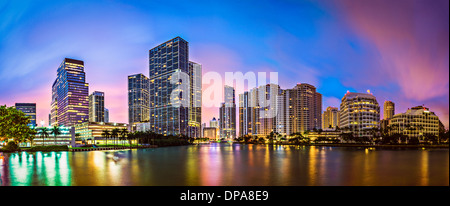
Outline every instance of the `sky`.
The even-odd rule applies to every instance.
[[[139,73],[149,76],[148,51],[161,43],[178,36],[189,42],[189,59],[202,65],[203,73],[217,72],[224,76],[224,72],[278,72],[278,83],[282,89],[291,89],[298,83],[308,83],[314,85],[323,96],[323,109],[329,106],[339,107],[340,101],[346,92],[365,92],[369,90],[377,99],[382,111],[384,101],[389,100],[396,104],[395,113],[401,113],[414,106],[424,105],[437,114],[448,129],[449,120],[449,0],[426,0],[334,0],[296,1],[290,0],[206,1],[159,0],[137,1],[115,1],[111,0],[79,1],[0,0],[0,105],[12,106],[17,102],[37,102],[37,120],[48,122],[51,98],[51,86],[56,77],[57,68],[64,58],[74,58],[84,61],[89,92],[105,91],[105,107],[109,109],[111,122],[128,123],[127,76]],[[203,107],[202,121],[209,125],[209,120],[218,116],[218,107]],[[203,91],[211,85],[207,82],[203,82]]]

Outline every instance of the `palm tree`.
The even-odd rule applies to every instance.
[[[136,134],[136,132],[130,132],[132,133],[128,133],[128,136],[127,134],[126,138],[128,141],[130,149],[131,147],[131,140],[135,138]]]
[[[49,132],[51,132],[46,128],[48,127],[41,127],[39,133],[42,137],[43,138],[42,143],[42,145],[45,145],[45,138],[49,136]]]
[[[30,140],[30,147],[34,146],[33,145],[33,143],[35,136],[38,132],[34,129],[33,128],[26,138],[29,142]]]
[[[60,135],[61,133],[61,131],[59,127],[55,125],[52,129],[51,127],[51,132],[54,136],[54,143],[56,146],[56,139],[57,135]]]
[[[120,130],[120,135],[122,136],[123,140],[125,140],[129,132],[128,131],[126,128],[124,128]]]
[[[108,142],[107,141],[110,135],[110,134],[109,130],[103,130],[101,135],[103,136],[101,137],[104,137],[106,141],[106,147]]]
[[[118,137],[119,133],[120,133],[120,129],[116,128],[114,128],[113,130],[112,128],[111,135],[112,139],[113,137],[113,142],[115,148],[116,145],[115,138]]]

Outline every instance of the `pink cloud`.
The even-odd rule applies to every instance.
[[[448,128],[448,116],[449,68],[448,11],[448,1],[412,1],[408,0],[390,1],[386,0],[370,1],[357,1],[347,0],[336,3],[341,10],[340,16],[347,22],[357,35],[373,43],[381,57],[378,70],[373,72],[386,74],[384,81],[394,81],[399,85],[401,92],[398,96],[411,101],[405,101],[405,105],[399,105],[399,108],[417,106],[407,104],[413,102],[421,102],[426,103],[430,102],[441,115],[440,118]]]

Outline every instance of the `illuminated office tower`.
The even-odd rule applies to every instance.
[[[250,105],[249,92],[244,92],[243,94],[239,94],[239,136],[241,137],[245,135],[252,135],[251,118],[251,109],[252,109]]]
[[[286,90],[282,90],[277,98],[277,107],[276,128],[276,132],[282,135],[290,135],[292,132],[292,121],[293,111],[292,107],[293,103],[291,95],[293,94],[292,90],[288,89]]]
[[[237,138],[236,137],[236,114],[235,93],[235,89],[232,87],[225,85],[224,90],[224,103],[221,105],[219,113],[220,117],[219,121],[220,129],[220,138],[231,139]]]
[[[56,82],[57,84],[57,80],[56,78],[54,82],[52,85],[52,96],[51,105],[50,122],[50,126],[54,126],[58,125],[58,107],[57,100],[58,102],[57,93],[57,89]]]
[[[106,107],[104,110],[104,122],[107,123],[109,122],[109,111]]]
[[[371,137],[372,135],[371,130],[374,128],[379,128],[380,114],[380,108],[375,96],[370,93],[359,93],[347,92],[342,99],[340,106],[339,118],[340,120],[340,128],[352,132],[354,136],[359,137]]]
[[[35,127],[37,126],[36,121],[36,103],[15,103],[15,107],[18,111],[19,110],[26,114],[25,115],[30,117],[30,123],[28,124],[26,124],[30,127]]]
[[[89,122],[105,122],[105,115],[104,110],[105,112],[104,103],[104,92],[96,91],[89,95]]]
[[[178,83],[171,84],[171,80],[174,74],[178,72],[183,72],[184,76],[188,76],[189,70],[188,42],[178,36],[149,50],[149,89],[150,99],[149,106],[150,114],[149,118],[152,129],[151,130],[157,133],[167,135],[188,135],[189,111],[189,103],[185,104],[179,104],[187,99],[184,98],[190,98],[190,95],[183,94],[183,92],[178,88],[183,81],[172,80]],[[171,101],[172,93],[175,95],[179,94],[178,98],[174,98],[173,102]]]
[[[202,67],[200,64],[190,61],[189,63],[190,93],[190,99],[188,130],[188,137],[194,137],[198,138],[202,136],[201,131],[201,116],[202,94]]]
[[[52,101],[51,105],[52,109],[52,125],[72,126],[76,124],[89,121],[89,107],[88,92],[89,84],[85,82],[84,62],[79,60],[65,58],[63,62],[60,65],[57,71],[57,78],[52,87]]]
[[[263,136],[268,136],[272,132],[276,132],[276,121],[277,111],[276,107],[277,102],[277,98],[280,93],[280,87],[275,84],[269,84],[263,85],[258,87],[258,99],[257,104],[259,108],[259,121],[261,125],[258,135]]]
[[[129,124],[132,128],[137,123],[149,121],[149,96],[148,83],[149,83],[148,79],[145,75],[141,74],[137,74],[128,76],[128,106]],[[108,122],[109,120],[109,113],[108,115]]]
[[[334,129],[339,126],[339,112],[338,108],[329,106],[325,109],[327,110],[323,112],[322,117],[322,129]]]
[[[383,107],[384,105],[383,110],[384,108],[384,113],[383,115],[385,120],[393,119],[391,118],[394,116],[395,112],[395,106],[394,102],[390,101],[385,101]]]

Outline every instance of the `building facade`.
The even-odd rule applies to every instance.
[[[15,108],[18,110],[22,111],[26,116],[30,117],[30,123],[26,125],[28,125],[30,127],[37,127],[36,116],[36,103],[15,103]]]
[[[103,144],[106,138],[102,135],[104,130],[109,130],[110,133],[113,129],[120,129],[120,130],[129,128],[128,127],[128,125],[124,123],[119,123],[91,122],[85,122],[83,123],[74,125],[75,129],[75,133],[79,134],[81,139],[95,141],[95,143],[93,142],[91,143],[98,144]]]
[[[420,139],[426,134],[429,134],[437,136],[439,135],[439,125],[440,119],[436,116],[434,112],[430,111],[429,108],[422,106],[417,106],[407,110],[405,113],[394,114],[389,124],[391,134],[402,134],[406,135],[411,138],[412,137],[416,137]]]
[[[181,72],[188,75],[189,73],[189,63],[188,42],[178,36],[157,46],[149,50],[149,90],[150,98],[149,107],[150,113],[149,120],[153,131],[160,134],[169,135],[188,135],[189,111],[189,105],[185,105],[173,106],[173,104],[178,104],[184,100],[182,92],[178,87],[182,82],[177,79],[171,80],[175,74]],[[173,94],[178,95],[178,98],[171,98]],[[184,95],[185,97],[190,95]],[[186,81],[190,78],[188,77]]]
[[[202,67],[200,64],[190,61],[189,64],[189,70],[190,86],[189,90],[190,96],[189,105],[190,103],[189,112],[188,133],[188,137],[193,137],[198,138],[202,136],[201,131],[201,116],[202,112],[201,108],[202,104]]]
[[[105,122],[105,118],[104,97],[104,92],[98,91],[96,91],[89,95],[89,121],[92,122]]]
[[[148,88],[149,84],[148,78],[142,74],[136,74],[128,76],[128,115],[129,125],[133,125],[142,122],[149,121],[149,92]],[[109,123],[109,116],[108,121]]]
[[[394,102],[390,101],[385,101],[383,107],[384,111],[383,109],[383,114],[384,118],[383,119],[387,120],[392,119],[392,118],[395,113],[395,106]]]
[[[104,122],[107,123],[109,122],[109,111],[106,107],[104,110]]]
[[[218,128],[214,127],[205,127],[203,130],[203,137],[205,138],[209,138],[211,140],[216,140],[218,138],[217,134]]]
[[[51,105],[52,109],[52,125],[74,126],[73,125],[89,121],[89,101],[88,97],[89,93],[88,88],[89,88],[89,84],[85,82],[84,62],[79,60],[65,58],[63,62],[60,65],[57,71],[57,78],[52,86],[52,101]]]
[[[322,129],[330,129],[328,128],[336,129],[336,127],[339,127],[339,109],[335,107],[330,107],[330,106],[326,108],[322,115]]]
[[[220,131],[220,138],[231,139],[237,138],[236,137],[236,111],[235,96],[235,92],[234,88],[229,86],[225,85],[224,90],[224,98],[225,102],[221,105],[219,113],[220,117],[219,121]]]
[[[239,94],[239,136],[241,137],[245,135],[252,135],[251,124],[251,110],[249,98],[249,92],[244,92],[243,94]]]
[[[372,137],[372,128],[379,128],[380,116],[380,108],[375,96],[369,93],[359,93],[347,92],[342,99],[340,106],[339,118],[340,120],[340,128],[352,132],[354,136],[359,137]]]

